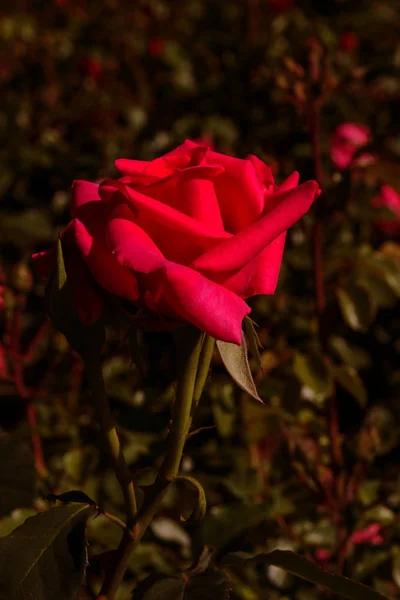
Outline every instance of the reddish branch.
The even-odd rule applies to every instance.
[[[13,378],[18,394],[25,403],[26,409],[26,416],[31,432],[31,440],[35,466],[39,474],[43,476],[47,473],[41,442],[37,429],[37,422],[36,409],[32,399],[31,391],[26,387],[23,376],[24,357],[21,353],[20,342],[22,327],[22,321],[23,313],[26,303],[26,298],[24,295],[16,294],[14,312],[9,329],[9,354]]]

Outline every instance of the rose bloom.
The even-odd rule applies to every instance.
[[[400,234],[400,196],[390,185],[382,185],[380,189],[380,194],[372,200],[372,204],[377,208],[385,207],[389,209],[393,212],[394,220],[384,219],[381,218],[376,220],[376,226],[383,231],[389,234]]]
[[[144,310],[165,326],[188,322],[217,339],[240,344],[242,337],[242,319],[251,312],[244,299],[259,294],[274,294],[278,279],[287,229],[299,220],[319,194],[318,183],[311,181],[298,185],[299,176],[295,172],[280,186],[275,184],[270,167],[254,156],[240,159],[215,152],[206,146],[188,140],[167,154],[150,162],[118,158],[115,165],[122,175],[119,179],[102,181],[99,185],[84,181],[75,181],[72,186],[71,221],[62,234],[62,246],[67,275],[71,286],[78,315],[87,324],[95,323],[103,309],[102,288]],[[35,255],[38,270],[48,277],[55,265],[56,253],[54,249]]]
[[[357,151],[362,147],[367,145],[371,136],[370,129],[366,126],[351,122],[346,122],[338,126],[334,132],[331,139],[330,156],[332,161],[338,169],[345,169],[350,166]]]

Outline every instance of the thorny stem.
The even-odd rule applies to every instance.
[[[176,331],[176,337],[179,369],[176,398],[174,403],[171,423],[166,452],[151,493],[137,516],[134,529],[134,537],[124,534],[117,552],[116,559],[105,578],[98,600],[113,600],[124,575],[133,552],[137,546],[157,511],[173,478],[177,475],[191,420],[191,412],[195,389],[197,373],[204,335],[199,331],[191,327]]]
[[[109,455],[113,462],[115,473],[123,494],[124,498],[127,521],[127,526],[130,530],[133,526],[137,511],[136,497],[131,474],[125,460],[122,450],[119,438],[111,412],[107,396],[105,390],[100,359],[99,354],[85,359],[86,370],[93,400],[100,423],[101,432]]]

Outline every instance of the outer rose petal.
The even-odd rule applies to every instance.
[[[260,182],[267,186],[273,186],[275,182],[274,183],[274,179],[271,167],[265,163],[257,157],[253,155],[248,155],[247,158],[252,164],[256,174]]]
[[[277,190],[279,192],[281,192],[289,190],[294,188],[298,186],[299,182],[299,174],[296,170],[294,172],[290,174],[286,180],[281,184]]]
[[[260,294],[274,294],[277,286],[282,260],[286,236],[286,232],[279,236],[268,246],[261,253],[257,261],[257,266],[254,274],[244,293],[245,298]]]
[[[243,298],[247,298],[259,294],[274,294],[277,284],[281,265],[286,233],[283,233],[270,244],[255,258],[240,269],[232,272],[207,272],[207,277]]]
[[[261,253],[267,246],[296,222],[308,211],[318,192],[318,184],[314,181],[310,181],[290,190],[269,195],[267,199],[271,207],[261,218],[228,240],[221,243],[201,256],[193,262],[192,267],[206,274],[211,277],[211,273],[225,272],[233,271],[242,267]]]
[[[126,205],[120,204],[111,212],[108,224],[106,230],[106,238],[108,247],[119,264],[136,272],[148,274],[165,266],[167,261],[152,240],[132,219],[132,213]]]
[[[32,257],[35,263],[36,269],[40,276],[47,278],[50,277],[55,267],[56,261],[56,257],[55,246],[49,250],[33,254]]]
[[[131,301],[135,301],[139,295],[137,282],[130,270],[120,265],[111,254],[103,243],[104,233],[101,236],[96,234],[92,236],[83,223],[78,219],[74,219],[71,223],[71,234],[73,233],[76,245],[89,267],[95,279],[99,285],[111,293],[125,298]]]
[[[98,192],[99,185],[97,184],[82,180],[75,180],[72,185],[72,192],[70,208],[70,212],[72,219],[76,216],[78,211],[80,207],[86,205],[84,204],[100,201],[100,198]]]
[[[174,263],[168,263],[164,269],[154,274],[159,277],[156,295],[159,299],[155,304],[159,306],[161,315],[169,307],[172,312],[169,316],[175,316],[191,323],[206,333],[220,340],[240,344],[242,339],[242,322],[245,316],[251,312],[250,307],[238,296],[221,286],[217,285],[191,269]]]
[[[69,283],[71,287],[76,311],[84,324],[89,326],[96,322],[103,310],[103,303],[96,289],[94,281],[90,272],[75,244],[75,235],[73,231],[73,222],[71,222],[65,230],[61,238],[66,271]],[[56,248],[54,247],[47,251],[35,254],[33,256],[37,270],[44,277],[49,278],[56,267]]]
[[[71,222],[64,231],[62,235],[62,245],[66,272],[68,280],[72,290],[76,310],[79,316],[85,325],[89,326],[96,322],[103,310],[103,304],[100,296],[96,288],[96,284],[76,244],[76,241],[73,222]]]

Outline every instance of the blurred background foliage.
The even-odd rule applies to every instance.
[[[250,300],[262,345],[261,368],[251,359],[263,407],[234,386],[215,355],[212,373],[193,426],[200,431],[188,441],[181,470],[196,477],[205,488],[209,510],[200,524],[183,524],[193,505],[193,489],[180,484],[170,493],[134,558],[120,600],[146,575],[190,567],[206,543],[215,547],[221,565],[226,553],[240,551],[251,555],[276,548],[296,550],[320,565],[367,583],[393,599],[400,595],[399,467],[400,393],[400,235],[379,226],[379,218],[396,219],[388,210],[380,215],[372,202],[382,183],[400,191],[400,2],[396,0],[185,0],[102,0],[95,3],[82,0],[16,1],[0,11],[0,245],[2,294],[0,364],[0,535],[6,535],[28,516],[51,506],[44,496],[80,488],[107,510],[122,516],[122,502],[111,467],[103,453],[82,366],[61,335],[50,329],[44,311],[44,285],[32,270],[31,252],[47,248],[68,221],[69,188],[74,179],[96,180],[116,174],[112,162],[119,157],[154,158],[188,137],[209,141],[220,151],[242,156],[252,152],[273,166],[279,182],[296,168],[303,180],[316,176],[309,116],[310,98],[320,97],[320,146],[326,199],[290,231],[277,294]],[[110,332],[104,359],[104,377],[127,457],[140,485],[149,483],[164,446],[174,388],[174,364],[169,333],[142,333],[138,359],[133,362],[129,332]],[[246,564],[245,553],[240,568],[227,568],[235,600],[312,600],[328,595],[276,569]],[[369,126],[371,134],[367,151],[375,157],[372,163],[337,172],[329,155],[331,134],[340,123],[350,121]],[[89,586],[96,589],[111,549],[119,542],[120,529],[101,516],[89,523]],[[325,304],[322,312],[316,309],[315,276],[315,223],[321,223]],[[322,72],[316,85],[310,78],[310,50],[314,46]]]

